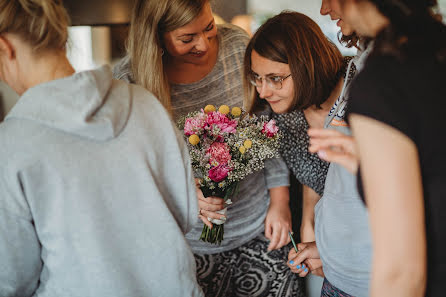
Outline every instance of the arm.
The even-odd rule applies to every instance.
[[[0,199],[1,203],[0,212],[0,253],[1,257],[0,266],[0,296],[8,297],[11,296],[32,296],[38,287],[40,275],[42,267],[41,256],[41,247],[34,226],[33,220],[19,182],[9,181],[3,173],[0,177]]]
[[[303,200],[302,215],[301,230],[300,228],[301,240],[303,242],[310,242],[315,241],[314,224],[314,208],[318,201],[319,201],[320,197],[316,192],[309,187],[303,184]]]
[[[366,199],[369,208],[373,245],[373,255],[371,285],[371,296],[387,296],[398,297],[423,296],[426,282],[426,243],[422,184],[417,149],[412,140],[397,130],[385,124],[364,116],[353,114],[351,118],[351,126],[357,142]]]
[[[270,239],[270,243],[268,247],[268,250],[278,249],[289,243],[290,239],[287,232],[291,230],[291,212],[289,206],[289,188],[286,186],[282,186],[269,189],[270,197],[270,203],[265,222],[265,237]]]
[[[289,206],[289,172],[287,167],[282,158],[274,158],[272,159],[265,160],[265,180],[270,196],[270,206],[269,206],[265,221],[265,237],[271,240],[267,250],[279,249],[290,242],[288,233],[291,229],[291,212]]]

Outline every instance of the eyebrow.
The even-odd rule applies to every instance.
[[[193,36],[198,34],[196,33],[191,33],[187,34],[183,34],[178,36],[177,38],[189,36]],[[214,20],[213,18],[205,28],[208,28],[214,21]]]
[[[270,73],[268,74],[267,74],[263,77],[276,76],[285,76],[286,74]],[[256,75],[260,76],[259,74],[251,70],[252,73]]]

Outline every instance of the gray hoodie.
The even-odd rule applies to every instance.
[[[0,296],[38,296],[42,297],[77,296],[81,297],[204,296],[197,283],[194,258],[183,235],[197,222],[197,202],[187,150],[165,111],[155,97],[141,87],[114,80],[108,66],[96,70],[84,72],[33,87],[23,94],[0,128]]]

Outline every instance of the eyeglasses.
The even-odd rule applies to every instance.
[[[282,89],[284,80],[291,76],[291,72],[289,75],[283,76],[272,75],[264,77],[260,76],[257,74],[253,72],[250,73],[250,77],[249,79],[251,84],[259,88],[261,88],[263,84],[264,79],[265,80],[268,86],[273,89],[278,90]]]

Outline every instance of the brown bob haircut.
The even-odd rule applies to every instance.
[[[303,110],[313,105],[319,107],[326,101],[338,82],[344,68],[342,55],[335,45],[324,35],[318,25],[308,17],[301,13],[285,11],[270,19],[259,28],[248,44],[244,59],[244,71],[245,105],[248,111],[252,113],[264,110],[267,104],[266,100],[261,100],[254,86],[250,84],[249,78],[251,73],[251,54],[253,50],[263,57],[272,61],[289,64],[294,87],[294,97],[291,105],[287,112],[298,110]]]

